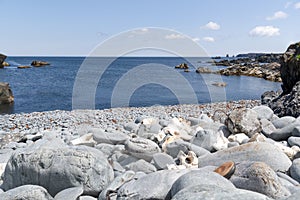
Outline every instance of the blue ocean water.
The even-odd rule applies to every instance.
[[[200,66],[204,66],[213,67],[207,62],[209,58],[190,58],[187,60],[177,57],[123,57],[114,60],[108,67],[99,79],[97,87],[94,94],[95,108],[98,109],[110,108],[113,92],[118,82],[129,72],[139,66],[147,64],[149,71],[143,71],[143,75],[139,74],[127,81],[134,83],[140,79],[144,79],[148,77],[156,77],[166,82],[172,82],[172,84],[181,84],[183,83],[171,76],[168,71],[159,70],[153,71],[151,66],[166,66],[173,70],[175,66],[183,62],[187,62],[192,67],[189,73],[176,69],[176,73],[179,73],[191,86],[197,97],[198,103],[209,103],[213,101],[225,101],[247,99],[259,99],[262,93],[269,90],[276,90],[280,89],[280,83],[276,83],[253,77],[240,76],[222,76],[211,74],[199,74],[195,73],[195,69]],[[15,103],[10,106],[0,106],[0,113],[26,113],[39,111],[60,110],[72,110],[72,99],[74,83],[78,72],[85,59],[84,57],[9,57],[5,60],[12,65],[0,70],[0,82],[9,82],[15,97]],[[140,85],[130,96],[129,106],[133,106],[172,105],[180,103],[190,103],[188,94],[184,88],[176,94],[169,88],[156,82],[149,82],[148,84]],[[50,62],[51,66],[39,67],[34,67],[27,69],[18,69],[17,65],[29,65],[34,60],[40,60]],[[98,67],[104,67],[107,58],[96,58]],[[212,83],[221,81],[228,83],[225,88],[213,86]],[[182,96],[187,102],[179,102],[178,96]],[[124,91],[126,94],[126,88],[123,84]]]

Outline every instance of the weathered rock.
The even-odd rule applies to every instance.
[[[111,195],[116,196],[117,194],[118,189],[127,182],[131,181],[134,177],[136,174],[135,172],[131,171],[127,171],[122,174],[118,176],[103,190],[100,194],[98,198],[98,200],[104,200],[111,199]]]
[[[11,89],[8,83],[6,83],[0,82],[0,104],[9,104],[13,102],[14,102],[14,97]]]
[[[180,69],[189,69],[189,67],[186,63],[182,63],[176,66],[175,67],[175,68]]]
[[[187,154],[189,150],[190,151],[193,151],[198,157],[202,157],[205,156],[210,153],[209,151],[201,147],[179,139],[173,142],[166,145],[166,153],[174,158],[176,158],[180,151],[182,151]]]
[[[93,134],[93,140],[97,142],[99,145],[99,143],[116,144],[124,144],[125,141],[129,138],[128,135],[127,135],[123,133],[118,131],[112,132],[108,132],[101,129],[95,128],[93,128],[88,131],[88,132]]]
[[[83,185],[84,194],[97,195],[109,184],[113,177],[113,171],[107,160],[101,152],[93,148],[80,146],[81,147],[58,147],[55,145],[52,147],[48,145],[44,145],[37,148],[34,146],[21,151],[19,151],[12,155],[6,167],[3,178],[3,183],[2,187],[5,191],[19,186],[29,184],[40,185],[47,189],[50,194],[54,196],[61,191],[68,188]]]
[[[274,170],[264,163],[262,162],[242,162],[237,165],[234,175],[232,176],[230,180],[237,188],[249,190],[261,193],[276,199],[286,197],[290,195],[289,191],[280,183],[279,179]]]
[[[191,143],[195,145],[199,146],[211,152],[215,150],[214,148],[214,144],[216,144],[218,139],[218,133],[215,132],[209,129],[205,130],[201,130],[196,133],[196,135],[192,138]]]
[[[276,130],[275,126],[268,120],[264,118],[260,120],[262,128],[262,133],[267,137],[269,137],[273,131],[274,132]]]
[[[47,65],[49,65],[51,64],[45,61],[38,61],[34,60],[36,61],[32,61],[31,65],[35,67],[39,67]]]
[[[251,109],[253,110],[257,113],[258,119],[264,119],[271,120],[272,117],[274,113],[273,110],[266,106],[262,105],[260,106],[256,106],[253,108]]]
[[[154,165],[158,170],[167,169],[168,164],[169,165],[173,165],[172,164],[174,165],[175,163],[172,157],[169,155],[165,153],[157,153],[153,155],[153,160],[151,161],[155,164]]]
[[[184,170],[161,170],[141,177],[136,180],[133,180],[129,182],[124,184],[118,191],[118,197],[124,199],[146,199],[159,199],[161,200],[170,198],[170,191],[173,184],[179,177],[186,173],[190,171],[191,170],[186,169]]]
[[[225,162],[230,160],[236,163],[247,161],[251,161],[264,162],[268,165],[275,171],[279,171],[286,172],[292,164],[289,158],[277,147],[271,144],[264,142],[253,142],[234,147],[213,153],[199,159],[199,167],[203,167],[209,165],[218,166]]]
[[[130,170],[136,172],[143,172],[147,174],[150,173],[157,171],[156,167],[148,162],[147,162],[143,159],[141,159],[135,162],[133,162],[125,166],[126,171],[127,170]]]
[[[293,160],[292,166],[290,168],[290,174],[292,178],[299,182],[300,182],[300,158],[296,158],[298,159]]]
[[[226,121],[226,125],[227,125],[229,130],[233,133],[245,133],[247,136],[252,137],[255,133],[259,133],[261,130],[261,125],[256,112],[252,110],[248,109],[237,109],[233,111],[232,111]]]
[[[171,189],[171,196],[173,196],[181,190],[192,185],[201,184],[209,185],[213,185],[221,187],[225,189],[235,189],[235,186],[227,179],[214,172],[203,169],[197,169],[183,175],[176,180],[173,185]]]
[[[286,94],[290,93],[297,82],[300,81],[300,57],[299,59],[300,51],[300,42],[293,44],[290,45],[284,54],[281,62],[281,66],[280,70],[283,84],[282,85],[283,93]]]
[[[212,200],[210,199],[219,200],[241,200],[239,199],[248,200],[272,200],[266,196],[262,194],[250,191],[239,189],[224,189],[220,187],[213,185],[197,184],[199,185],[193,185],[189,187],[187,187],[178,192],[175,196],[172,197],[172,200],[200,200],[198,199],[205,200]]]
[[[300,43],[297,43],[290,45],[285,53],[282,58],[280,71],[283,84],[282,85],[283,92],[279,96],[275,95],[272,97],[266,94],[262,95],[262,103],[266,103],[274,112],[276,114],[280,117],[285,116],[292,116],[296,117],[300,116],[300,56],[299,58],[300,52]],[[266,98],[269,100],[264,100]]]
[[[6,58],[6,56],[2,54],[0,54],[0,68],[3,68],[4,67],[3,63]]]
[[[210,68],[204,67],[199,67],[196,69],[196,73],[213,73],[213,72]]]
[[[4,67],[10,66],[10,64],[9,63],[4,61],[2,64]]]
[[[143,159],[147,161],[151,161],[154,154],[158,153],[161,151],[158,145],[152,141],[147,139],[141,138],[131,138],[126,141],[125,146],[126,152],[127,150],[129,154],[137,158]]]
[[[1,200],[30,200],[53,200],[53,199],[47,191],[46,189],[40,186],[34,185],[24,185],[7,191],[3,193],[1,193]]]

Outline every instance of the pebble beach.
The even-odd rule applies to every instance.
[[[1,199],[16,199],[20,197],[27,199],[72,199],[76,200],[105,199],[241,199],[296,199],[300,193],[300,147],[300,118],[286,117],[278,118],[269,107],[264,106],[257,100],[242,100],[238,101],[193,105],[187,105],[117,108],[102,110],[92,110],[54,111],[4,115],[0,115],[1,144],[0,155],[1,191]]]

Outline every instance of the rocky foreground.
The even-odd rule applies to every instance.
[[[297,199],[300,194],[300,117],[277,117],[270,108],[260,105],[259,101],[241,101],[198,105],[159,106],[142,108],[118,108],[103,110],[84,110],[39,112],[27,114],[0,115],[0,133],[1,141],[0,158],[1,188],[0,199],[65,199],[78,199],[82,200],[95,199],[281,199]]]

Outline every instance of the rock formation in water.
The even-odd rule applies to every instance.
[[[0,68],[3,68],[4,67],[3,63],[6,58],[6,56],[2,54],[0,54]]]
[[[6,83],[0,82],[0,104],[8,104],[13,102],[14,101],[14,97],[10,87],[8,83]]]

